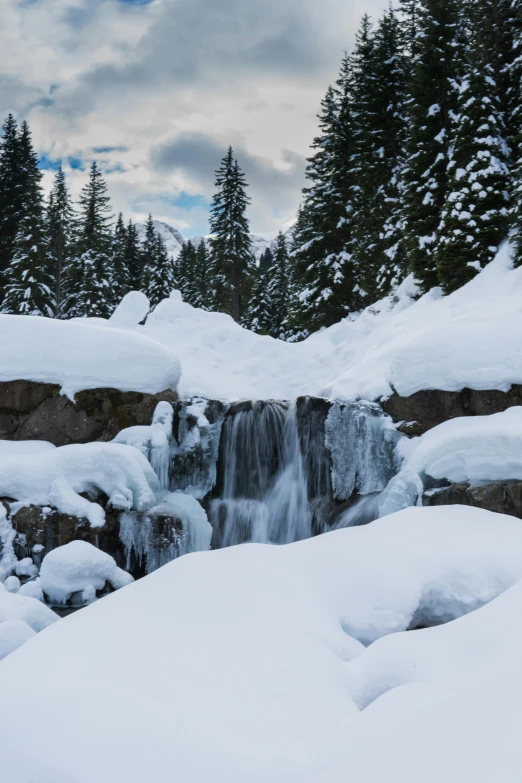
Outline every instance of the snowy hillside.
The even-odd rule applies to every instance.
[[[370,526],[339,532],[283,548],[252,546],[187,556],[43,631],[0,664],[2,783],[112,783],[116,778],[132,783],[164,778],[167,770],[186,783],[302,783],[306,781],[418,781],[419,769],[427,766],[423,780],[516,783],[521,749],[510,733],[521,697],[519,669],[522,638],[516,618],[522,609],[521,583],[497,599],[522,576],[522,527],[518,520],[472,509],[414,509]],[[407,628],[443,620],[454,623],[408,634]],[[431,763],[433,736],[443,738]],[[501,758],[501,777],[492,773]]]

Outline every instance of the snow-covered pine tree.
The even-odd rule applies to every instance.
[[[155,235],[153,245],[147,258],[147,262],[144,272],[144,277],[145,283],[144,292],[148,297],[151,307],[155,307],[161,301],[168,298],[173,289],[177,288],[175,276],[174,264],[168,252],[162,237],[157,234],[153,226],[153,230]]]
[[[350,176],[351,128],[351,94],[349,58],[344,57],[336,89],[329,87],[322,103],[319,118],[320,134],[315,138],[312,146],[315,152],[308,162],[306,174],[310,184],[303,192],[303,201],[295,228],[291,264],[294,283],[288,328],[294,339],[299,339],[324,326],[329,326],[342,318],[351,310],[357,309],[357,288],[350,256],[352,229],[352,203],[353,182]]]
[[[413,64],[414,71],[411,82],[410,123],[405,174],[405,217],[406,246],[410,267],[425,291],[439,283],[434,255],[434,244],[447,191],[447,167],[449,162],[451,121],[456,109],[458,91],[457,86],[463,63],[462,16],[462,0],[422,0],[419,17],[418,51]]]
[[[95,161],[90,168],[89,179],[81,192],[79,203],[78,228],[75,244],[64,282],[64,312],[68,318],[78,316],[91,316],[108,317],[114,308],[115,304],[111,287],[113,238],[112,229],[112,213],[106,183]]]
[[[125,263],[128,270],[130,290],[141,290],[142,285],[143,269],[144,261],[141,244],[136,225],[129,219],[126,229],[125,246]]]
[[[216,173],[215,185],[216,191],[211,205],[210,222],[212,237],[210,241],[212,264],[212,286],[214,309],[230,314],[236,321],[242,322],[247,313],[251,290],[254,267],[248,220],[246,216],[246,210],[250,201],[246,191],[248,185],[230,146],[228,151]]]
[[[54,178],[53,186],[49,196],[46,213],[46,233],[48,244],[49,261],[54,272],[55,288],[56,314],[59,318],[61,314],[62,288],[62,280],[66,271],[72,246],[74,233],[74,214],[64,173],[61,164]]]
[[[422,0],[399,0],[399,17],[404,54],[409,57],[411,62],[416,56],[418,51],[419,37],[420,8]]]
[[[209,279],[211,264],[210,256],[207,245],[204,239],[201,239],[196,249],[195,270],[195,287],[194,306],[208,310],[212,309],[212,303],[209,286]]]
[[[372,33],[369,19],[365,16],[358,34],[353,59],[353,137],[352,176],[356,184],[353,202],[353,227],[352,258],[363,303],[369,304],[385,293],[405,275],[405,259],[403,240],[401,175],[403,167],[403,148],[407,130],[406,101],[406,65],[398,16],[391,7],[381,19],[376,31]]]
[[[183,243],[176,265],[176,274],[177,286],[181,293],[184,301],[195,306],[195,302],[198,298],[197,283],[197,250],[191,240]]]
[[[5,271],[12,261],[14,244],[21,213],[22,191],[20,165],[20,147],[17,123],[11,113],[2,125],[2,136],[0,142],[0,301],[3,297],[3,290],[5,283],[3,276]]]
[[[440,284],[446,293],[452,292],[473,278],[494,256],[500,243],[506,238],[508,229],[510,174],[508,164],[510,152],[505,137],[502,88],[502,72],[493,64],[491,56],[500,32],[498,28],[498,0],[475,0],[469,10],[469,42],[466,48],[465,70],[460,82],[457,109],[453,124],[445,201],[435,243],[435,256]]]
[[[289,282],[288,278],[289,256],[285,235],[280,231],[276,240],[275,250],[270,272],[268,291],[271,307],[273,313],[272,322],[269,330],[269,334],[274,337],[281,339],[285,339],[288,319],[289,297]]]
[[[51,272],[45,230],[43,198],[40,182],[42,175],[38,167],[38,160],[32,144],[31,134],[27,123],[23,122],[20,129],[19,142],[20,179],[23,195],[20,205],[18,227],[13,246],[13,254],[11,262],[5,272],[5,294],[2,307],[4,313],[53,317],[55,313],[55,281]]]
[[[149,213],[145,226],[145,235],[141,244],[142,270],[140,285],[140,289],[145,293],[149,286],[149,276],[154,266],[155,262],[156,240],[157,236],[154,225],[152,214]]]
[[[259,263],[254,273],[254,281],[247,315],[245,318],[245,325],[251,330],[259,334],[271,334],[274,324],[274,308],[270,290],[271,280],[274,270],[274,257],[269,247],[262,254],[259,260]]]
[[[127,228],[124,222],[121,211],[118,216],[115,228],[113,244],[112,262],[111,266],[112,276],[111,282],[112,296],[116,306],[131,289],[131,278],[127,261],[127,245],[128,241]]]

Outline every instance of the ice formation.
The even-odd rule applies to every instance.
[[[155,409],[151,425],[134,426],[121,430],[111,442],[134,446],[147,458],[156,474],[163,489],[169,489],[169,471],[171,447],[173,443],[173,422],[174,412],[171,404],[165,401],[160,401]]]
[[[83,593],[87,588],[91,588],[88,595],[92,600],[92,590],[102,590],[108,581],[115,590],[127,585],[134,581],[132,576],[118,567],[111,556],[88,543],[80,540],[75,540],[48,553],[43,560],[40,571],[40,586],[43,592],[53,603],[64,604],[77,592]]]
[[[209,550],[212,534],[212,530],[204,510],[198,501],[190,495],[179,492],[165,494],[161,503],[144,513],[128,512],[123,514],[120,521],[120,538],[124,546],[126,558],[126,567],[130,569],[133,556],[144,565],[145,573],[150,573],[184,554]],[[179,522],[179,527],[171,521]]]
[[[522,407],[517,406],[495,415],[457,418],[446,422],[428,431],[422,437],[401,443],[399,450],[405,457],[401,470],[389,483],[379,500],[380,515],[384,516],[421,501],[426,477],[458,483],[463,482],[478,483],[517,479],[522,480]]]

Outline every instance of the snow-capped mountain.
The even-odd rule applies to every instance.
[[[210,235],[191,237],[185,237],[173,226],[163,221],[154,220],[154,225],[157,232],[162,238],[167,248],[173,259],[177,259],[181,251],[182,246],[188,239],[197,247],[203,239],[208,240]],[[268,239],[257,235],[251,234],[252,249],[257,262],[267,248],[275,249],[276,239]],[[143,240],[145,233],[145,224],[138,224],[137,227],[140,239]],[[284,232],[288,244],[291,240],[293,226]]]

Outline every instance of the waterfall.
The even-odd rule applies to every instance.
[[[213,529],[213,548],[219,548],[247,542],[282,544],[296,541],[337,528],[365,524],[378,516],[376,496],[384,489],[395,472],[394,453],[399,435],[389,418],[378,405],[366,402],[339,403],[315,398],[300,398],[294,403],[270,401],[239,402],[232,405],[224,421],[218,462],[217,497],[210,501],[210,518]]]
[[[211,502],[211,522],[214,528],[213,547],[218,548],[246,542],[287,543],[311,536],[307,484],[299,440],[295,405],[271,401],[256,401],[252,403],[240,403],[232,406],[224,424],[220,454],[221,475],[218,485],[219,498]]]

